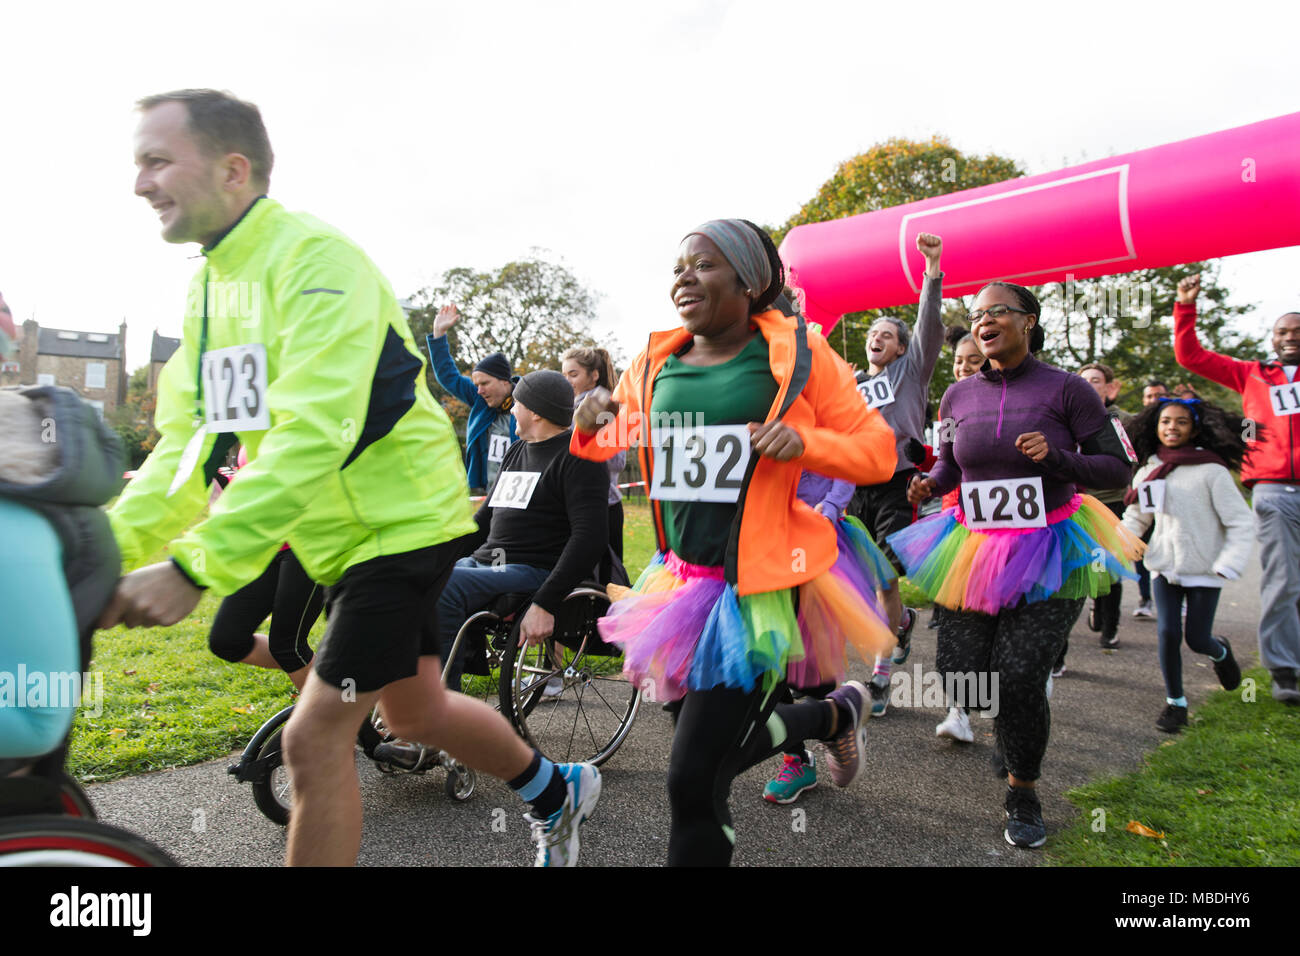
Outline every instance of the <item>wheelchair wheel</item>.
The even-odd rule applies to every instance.
[[[168,854],[148,841],[124,830],[97,821],[60,816],[20,816],[0,820],[0,867],[172,867],[178,865]]]
[[[258,759],[267,761],[268,771],[262,778],[251,781],[254,800],[258,808],[267,818],[280,825],[287,826],[293,803],[293,791],[292,782],[288,769],[284,764],[281,749],[281,735],[283,730],[282,726],[275,730],[263,745],[258,754]]]
[[[452,646],[449,657],[461,659],[463,670],[459,692],[483,702],[501,711],[499,689],[506,653],[511,640],[511,624],[492,611],[480,611],[469,618],[461,628]]]
[[[501,696],[511,704],[509,717],[522,737],[553,761],[603,763],[619,748],[628,734],[640,704],[640,691],[622,674],[622,657],[588,652],[596,647],[607,651],[600,643],[594,622],[607,604],[601,592],[581,589],[568,596],[556,626],[568,630],[531,648],[518,648],[513,638],[507,648],[500,690]]]
[[[477,779],[475,771],[458,763],[449,757],[445,757],[446,778],[444,787],[446,795],[455,802],[463,802],[469,799],[475,791]]]
[[[84,790],[76,779],[61,770],[55,781],[60,791],[60,798],[66,815],[76,818],[91,820],[97,819],[97,814]]]

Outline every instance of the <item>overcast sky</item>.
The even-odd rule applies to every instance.
[[[199,248],[164,244],[154,212],[133,193],[133,102],[146,94],[199,85],[226,89],[261,106],[276,155],[271,196],[334,224],[363,246],[404,298],[456,265],[491,270],[538,247],[550,250],[601,296],[597,334],[635,355],[649,330],[677,324],[668,295],[677,244],[684,232],[705,219],[736,216],[773,224],[786,220],[845,159],[890,136],[946,135],[963,152],[1006,154],[1036,173],[1300,111],[1294,64],[1296,15],[1291,4],[1095,3],[895,3],[717,0],[626,2],[289,2],[228,0],[219,4],[6,3],[2,11],[0,286],[18,321],[34,317],[44,326],[111,332],[126,317],[130,368],[146,362],[151,331],[179,336],[185,288]],[[1259,327],[1300,304],[1300,248],[1224,259],[1224,280],[1240,303],[1256,303]]]

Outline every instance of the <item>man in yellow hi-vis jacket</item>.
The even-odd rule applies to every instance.
[[[201,242],[205,261],[189,288],[183,343],[160,375],[156,424],[163,438],[109,514],[126,563],[137,563],[170,542],[171,560],[136,570],[124,578],[99,625],[169,625],[190,614],[206,587],[225,595],[256,578],[286,541],[311,577],[329,586],[329,623],[315,666],[284,735],[284,752],[296,787],[287,862],[313,865],[355,862],[362,816],[353,753],[356,730],[378,699],[393,734],[446,750],[470,766],[507,780],[530,804],[539,865],[570,865],[577,859],[579,826],[599,795],[599,774],[589,765],[554,765],[517,738],[503,717],[481,703],[443,690],[439,682],[436,598],[475,528],[468,505],[467,483],[451,423],[429,393],[406,319],[385,279],[359,248],[331,227],[266,198],[273,156],[257,107],[213,90],[186,90],[145,98],[135,140],[136,192],[157,211],[167,242]],[[236,438],[247,448],[248,464],[199,524],[175,538],[204,506],[212,473]]]

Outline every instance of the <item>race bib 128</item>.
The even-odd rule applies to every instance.
[[[655,439],[657,450],[650,496],[659,500],[733,503],[737,501],[752,452],[747,425],[705,426],[691,429],[673,428],[656,432]]]
[[[1041,477],[1029,477],[969,482],[963,482],[961,486],[962,504],[966,526],[972,530],[987,530],[1003,528],[1042,528],[1047,526]]]
[[[259,431],[270,428],[269,410],[266,401],[267,379],[267,362],[265,346],[259,343],[210,350],[204,353],[202,359],[202,372],[207,430],[211,432]]]
[[[501,472],[498,477],[488,507],[497,507],[521,509],[527,508],[541,475],[541,472]]]

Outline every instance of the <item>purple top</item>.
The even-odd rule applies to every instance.
[[[1020,365],[1003,373],[992,369],[988,362],[980,373],[951,385],[941,400],[940,417],[951,440],[941,442],[938,462],[930,475],[940,496],[964,482],[1042,476],[1047,510],[1058,508],[1070,501],[1078,485],[1099,489],[1126,486],[1131,472],[1116,435],[1106,411],[1094,389],[1083,379],[1028,356]],[[1018,435],[1041,431],[1049,445],[1049,454],[1041,463],[1032,461],[1014,446]]]
[[[801,475],[797,490],[798,499],[815,508],[819,504],[824,504],[823,513],[833,522],[838,521],[853,494],[855,487],[851,482],[833,479],[815,472],[804,470]]]

